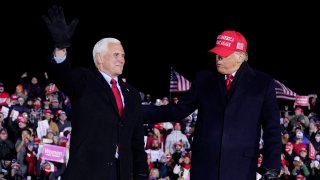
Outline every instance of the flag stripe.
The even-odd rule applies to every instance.
[[[295,100],[295,98],[297,95],[297,94],[287,87],[282,83],[277,80],[275,80],[275,87],[276,95],[277,99],[292,100]]]
[[[191,88],[191,83],[185,78],[176,71],[171,68],[170,86],[170,92],[182,92],[186,91]]]

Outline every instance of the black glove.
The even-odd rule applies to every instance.
[[[46,24],[50,32],[54,42],[56,48],[66,48],[71,46],[71,38],[76,27],[78,23],[78,19],[74,19],[70,24],[71,25],[67,25],[62,7],[53,6],[52,8],[49,8],[48,12],[48,16],[43,15],[42,17]]]
[[[266,171],[262,174],[262,178],[259,180],[280,180],[279,175],[279,171],[275,169],[266,169]]]

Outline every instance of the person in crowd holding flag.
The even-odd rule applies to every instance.
[[[257,163],[259,152],[259,143],[262,128],[264,145],[262,152],[264,159],[259,170],[263,179],[277,179],[280,172],[281,146],[280,113],[276,99],[275,84],[275,80],[268,74],[252,69],[247,62],[248,58],[247,49],[247,42],[245,38],[241,33],[231,30],[227,30],[218,35],[215,47],[209,51],[215,53],[215,58],[216,70],[199,72],[187,93],[181,98],[177,104],[171,103],[169,105],[156,107],[152,106],[143,106],[144,116],[145,123],[153,123],[163,121],[171,121],[183,119],[198,108],[198,117],[195,126],[195,132],[191,148],[192,152],[191,159],[192,157],[191,179],[230,180],[251,180],[256,179]]]
[[[70,149],[70,158],[68,162],[67,168],[63,176],[62,180],[86,180],[91,179],[100,180],[148,180],[148,170],[147,157],[144,147],[144,136],[140,96],[138,91],[125,82],[119,77],[122,73],[125,62],[125,53],[120,41],[114,38],[105,38],[97,42],[93,49],[93,57],[95,65],[97,69],[92,71],[84,68],[80,68],[72,70],[67,54],[67,48],[70,47],[70,40],[77,24],[77,20],[73,20],[69,25],[66,22],[62,8],[54,6],[48,10],[48,16],[43,16],[44,19],[55,43],[55,47],[50,67],[51,68],[50,75],[54,81],[72,100],[72,131]]]

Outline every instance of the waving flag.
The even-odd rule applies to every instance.
[[[275,85],[276,95],[277,99],[294,100],[297,95],[296,93],[291,90],[283,84],[277,80],[275,80]]]
[[[191,87],[191,83],[185,78],[176,71],[171,68],[170,86],[170,92],[182,92],[186,91]]]
[[[313,160],[317,159],[316,158],[317,151],[315,149],[311,142],[309,142],[309,151],[308,155],[309,153],[309,158]]]

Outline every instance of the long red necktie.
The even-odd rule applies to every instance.
[[[118,109],[119,115],[122,116],[123,114],[123,106],[120,92],[117,86],[117,84],[116,80],[112,79],[111,82],[112,86],[112,90],[116,100],[116,102]]]
[[[231,87],[233,76],[234,75],[231,74],[227,75],[226,84],[226,88],[228,92],[231,88]]]

